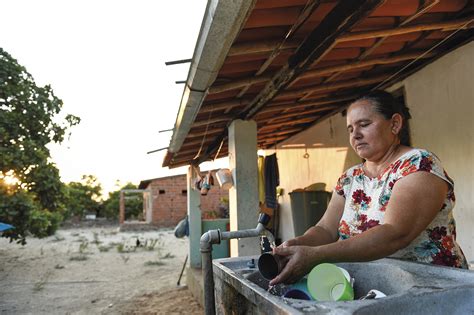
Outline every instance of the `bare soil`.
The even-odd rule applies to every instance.
[[[188,249],[188,238],[176,239],[172,230],[166,230],[139,232],[119,232],[117,227],[108,226],[104,227],[85,227],[59,230],[56,235],[44,239],[28,238],[26,247],[10,242],[0,237],[0,313],[11,314],[203,314],[203,310],[187,290],[185,275],[181,278],[180,287],[177,283]]]

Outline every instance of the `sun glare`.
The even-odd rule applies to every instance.
[[[10,171],[6,173],[0,172],[0,180],[4,182],[7,185],[11,186],[18,185],[20,182],[14,175],[13,171]]]

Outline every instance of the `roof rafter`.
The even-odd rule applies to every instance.
[[[472,20],[472,16],[467,18],[455,19],[455,20],[432,23],[422,23],[409,26],[398,27],[379,30],[364,31],[348,33],[341,36],[337,39],[337,43],[359,40],[370,39],[389,36],[401,35],[415,32],[435,30],[452,30]],[[271,52],[280,42],[273,40],[269,41],[249,42],[233,46],[229,52],[229,56],[266,52]],[[286,49],[292,49],[297,48],[299,41],[294,41],[286,42],[282,47]],[[472,24],[465,26],[468,28],[474,27],[474,25]]]
[[[308,36],[289,59],[287,64],[277,73],[273,77],[249,105],[246,106],[238,117],[245,119],[250,119],[270,100],[303,72],[318,58],[325,53],[334,45],[336,38],[345,32],[349,31],[357,22],[366,17],[375,9],[385,1],[383,0],[360,0],[358,1],[343,1],[339,2],[312,32]],[[217,138],[195,162],[198,164],[208,159],[218,147],[226,136],[222,135]]]

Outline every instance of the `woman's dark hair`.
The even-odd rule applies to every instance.
[[[399,134],[400,143],[407,146],[411,146],[411,141],[409,125],[408,121],[411,117],[408,107],[404,104],[399,101],[391,94],[385,91],[379,90],[375,90],[364,96],[356,100],[355,102],[364,100],[370,102],[373,106],[376,112],[380,113],[386,120],[391,119],[394,114],[400,114],[402,118],[402,127]]]

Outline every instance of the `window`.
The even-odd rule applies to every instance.
[[[181,191],[182,195],[187,195],[187,190],[183,190]]]
[[[165,190],[160,189],[159,192],[159,194],[165,194]]]

